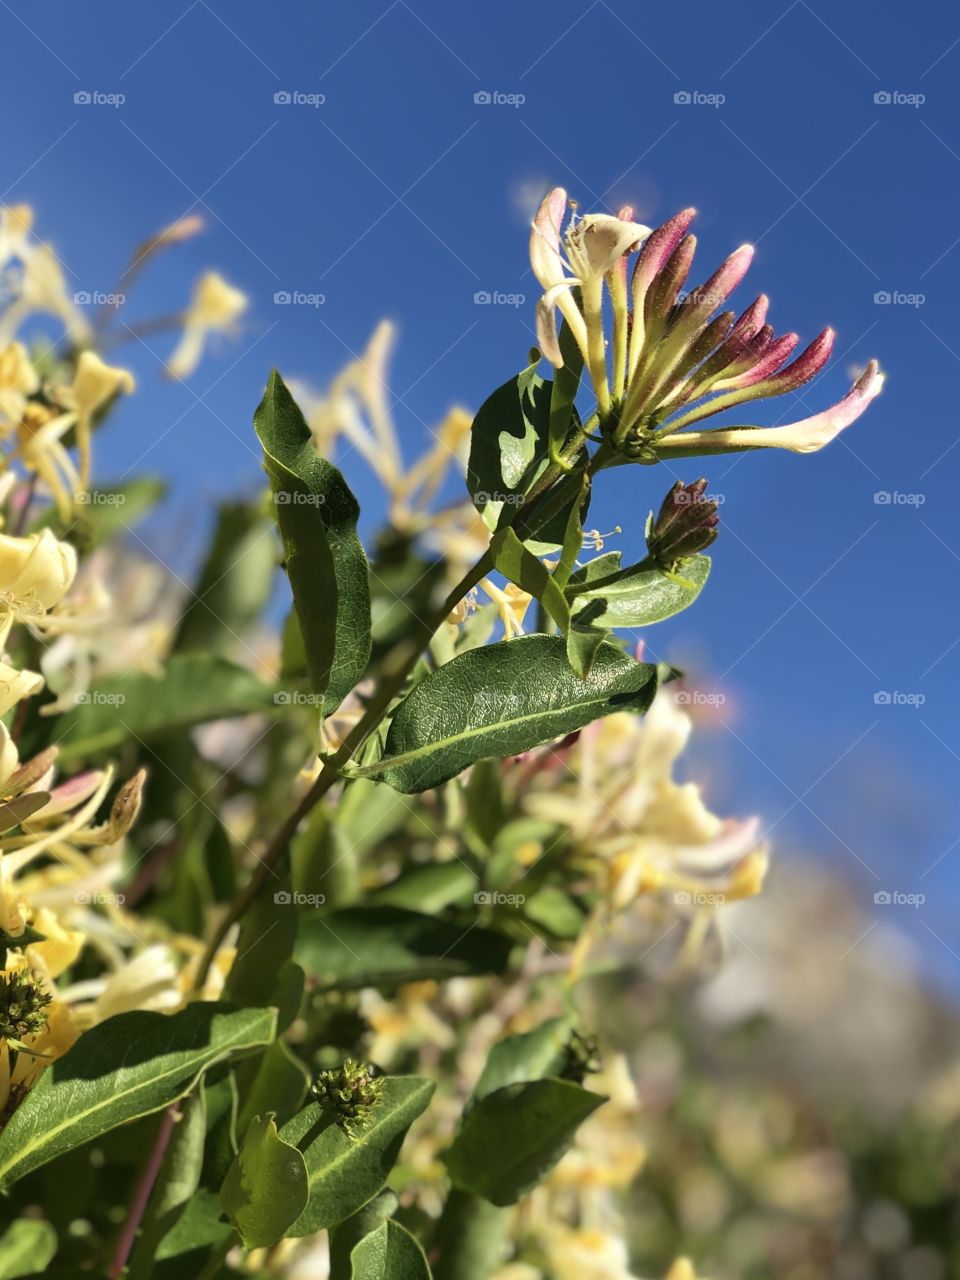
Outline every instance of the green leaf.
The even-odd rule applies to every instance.
[[[78,502],[66,527],[59,518],[56,507],[52,506],[36,521],[31,523],[31,532],[51,526],[60,538],[64,538],[69,534],[71,541],[77,542],[87,552],[106,542],[128,532],[146,516],[166,494],[167,482],[159,477],[139,476],[128,482],[114,486],[99,487],[82,502]]]
[[[565,633],[570,624],[570,610],[564,593],[542,561],[525,548],[519,537],[512,528],[507,527],[494,535],[491,541],[491,550],[495,569],[536,599],[540,600],[559,628]]]
[[[15,1280],[33,1273],[41,1273],[57,1252],[57,1237],[54,1228],[47,1222],[41,1219],[20,1218],[10,1224],[0,1237],[0,1280]]]
[[[548,1078],[503,1087],[478,1100],[465,1116],[461,1128],[444,1159],[454,1185],[501,1206],[515,1203],[544,1177],[566,1151],[579,1125],[606,1099],[566,1080]]]
[[[310,1073],[282,1039],[276,1039],[259,1058],[250,1058],[239,1064],[234,1074],[241,1078],[243,1098],[237,1125],[238,1131],[245,1132],[256,1115],[267,1112],[274,1113],[280,1126],[301,1108],[310,1084]]]
[[[274,369],[255,417],[255,429],[265,452],[265,467],[275,499],[277,521],[284,545],[286,565],[314,692],[324,696],[324,713],[329,715],[360,680],[368,663],[371,647],[370,598],[367,561],[356,531],[359,508],[339,470],[316,453],[304,418],[279,374]]]
[[[184,1095],[207,1067],[233,1053],[267,1044],[274,1036],[275,1012],[269,1009],[232,1010],[224,1004],[202,1001],[171,1015],[142,1011],[119,1014],[88,1030],[65,1055],[46,1068],[0,1134],[0,1187],[7,1187],[37,1167],[127,1121],[155,1112]]]
[[[568,589],[575,625],[587,608],[591,609],[591,624],[609,628],[646,626],[666,619],[686,608],[696,600],[706,582],[711,566],[710,557],[697,555],[682,561],[676,573],[667,573],[657,568],[634,568],[620,571],[610,580],[601,579],[590,584],[578,585]]]
[[[133,737],[148,740],[172,730],[185,728],[214,719],[276,710],[273,691],[248,670],[221,658],[197,653],[171,657],[160,678],[142,673],[130,674],[102,682],[83,696],[83,703],[57,720],[61,762],[114,748]]]
[[[612,644],[601,645],[588,679],[579,679],[568,664],[563,638],[535,635],[495,644],[462,654],[421,681],[397,708],[386,740],[384,757],[366,771],[379,774],[398,791],[411,793],[436,787],[479,759],[514,755],[585,726],[596,718],[621,710],[646,711],[657,688],[655,667],[638,663]]]
[[[212,540],[190,602],[183,615],[173,647],[176,652],[193,651],[227,654],[237,649],[268,603],[276,561],[275,543],[271,533],[274,523],[264,512],[261,503],[228,503],[220,507]]]
[[[294,957],[320,985],[351,989],[369,986],[382,986],[430,978],[437,979],[483,973],[502,973],[507,965],[513,943],[503,935],[481,927],[470,928],[394,906],[370,906],[344,909],[325,915],[316,912],[302,918]]]
[[[174,1127],[129,1265],[128,1280],[147,1280],[151,1273],[155,1255],[160,1242],[175,1225],[199,1186],[207,1131],[206,1092],[202,1087],[190,1094],[180,1106],[180,1115]]]
[[[292,955],[297,932],[297,914],[287,882],[279,877],[272,882],[276,887],[258,895],[244,916],[237,942],[237,954],[224,988],[224,1000],[241,1007],[277,1005],[278,982],[282,968]]]
[[[533,364],[492,393],[477,413],[471,430],[471,447],[467,472],[468,491],[484,522],[492,530],[496,530],[502,520],[510,520],[535,481],[548,465],[552,384],[539,376]],[[567,521],[567,511],[559,511],[527,546],[536,554],[547,554],[562,544]]]
[[[335,1228],[330,1234],[329,1248],[330,1256],[329,1280],[351,1280],[352,1274],[351,1254],[356,1244],[394,1215],[399,1205],[398,1196],[387,1187],[358,1211]]]
[[[532,1081],[561,1072],[567,1060],[567,1046],[573,1027],[572,1019],[566,1016],[559,1016],[543,1023],[532,1031],[507,1037],[495,1044],[488,1054],[487,1060],[473,1093],[473,1103],[484,1097],[510,1085]]]
[[[279,1136],[273,1113],[255,1118],[247,1130],[240,1149],[220,1191],[221,1207],[238,1232],[245,1248],[269,1247],[281,1239],[306,1206],[308,1194],[307,1168],[300,1151]]]
[[[352,1268],[352,1280],[430,1280],[431,1273],[423,1250],[413,1235],[395,1221],[388,1220],[358,1243],[351,1253]]]
[[[371,893],[369,899],[372,903],[417,910],[431,914],[440,912],[452,905],[469,903],[477,890],[477,876],[459,858],[446,862],[436,862],[412,866],[391,883]]]
[[[349,1217],[374,1197],[382,1188],[394,1163],[409,1126],[427,1107],[435,1088],[433,1082],[419,1077],[386,1077],[383,1094],[363,1128],[353,1137],[341,1130],[317,1102],[309,1105],[280,1129],[280,1138],[300,1148],[306,1163],[310,1198],[305,1209],[287,1233],[293,1236],[302,1236],[333,1227]]]

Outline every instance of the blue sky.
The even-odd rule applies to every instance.
[[[829,322],[839,333],[834,364],[796,400],[769,403],[763,422],[787,421],[833,402],[868,358],[877,356],[890,376],[884,394],[840,442],[816,457],[748,455],[703,465],[724,505],[713,579],[695,610],[649,635],[655,652],[685,661],[704,688],[720,685],[727,698],[697,757],[717,805],[763,812],[780,847],[809,849],[859,880],[867,904],[879,890],[925,894],[923,907],[877,906],[874,919],[904,921],[943,974],[960,964],[956,916],[960,838],[960,738],[954,693],[960,662],[960,544],[956,524],[957,415],[951,391],[958,374],[960,131],[955,85],[960,58],[960,13],[930,0],[903,12],[862,2],[629,5],[626,0],[460,5],[418,0],[336,5],[214,0],[32,5],[13,0],[0,6],[7,126],[0,183],[3,201],[30,200],[78,289],[110,291],[133,245],[188,210],[205,215],[207,234],[148,270],[129,305],[129,321],[180,308],[197,272],[213,264],[254,298],[242,335],[203,364],[186,386],[161,381],[165,336],[122,349],[142,387],[101,439],[98,466],[104,479],[146,468],[172,477],[177,495],[166,517],[148,527],[157,554],[179,564],[210,498],[255,490],[260,478],[250,419],[271,364],[321,385],[363,343],[379,316],[393,317],[402,332],[394,366],[395,414],[412,457],[452,401],[472,406],[525,363],[535,300],[524,229],[536,193],[562,182],[587,210],[634,203],[638,220],[659,221],[689,203],[698,207],[698,280],[745,240],[758,249],[741,301],[767,291],[773,324],[809,339]],[[593,508],[602,527],[620,522],[625,553],[640,551],[643,518],[674,478],[662,467],[618,471]],[[275,292],[323,293],[321,307],[274,305]],[[476,304],[478,291],[526,295],[524,306]],[[359,463],[344,466],[363,501],[377,498]],[[125,96],[121,106],[74,103],[83,91]],[[324,95],[322,106],[274,102],[275,94]]]

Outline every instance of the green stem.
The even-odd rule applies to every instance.
[[[484,1199],[454,1188],[449,1193],[438,1225],[435,1240],[436,1255],[431,1249],[431,1267],[434,1280],[488,1280],[500,1268],[509,1213],[507,1209],[499,1208]]]

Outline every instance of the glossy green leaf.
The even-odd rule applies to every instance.
[[[291,586],[313,692],[324,697],[324,714],[329,714],[356,685],[366,669],[371,647],[370,598],[367,561],[356,531],[359,508],[339,470],[316,453],[304,418],[279,374],[274,370],[255,416],[255,429],[264,449],[266,469],[274,497],[277,521],[284,545],[286,569]]]
[[[311,1079],[310,1072],[282,1039],[277,1039],[258,1057],[252,1057],[239,1064],[234,1071],[242,1097],[237,1126],[238,1132],[245,1132],[257,1114],[273,1112],[280,1126],[303,1105]]]
[[[237,1231],[245,1248],[269,1247],[281,1239],[306,1206],[308,1194],[307,1168],[300,1151],[279,1136],[273,1113],[268,1113],[253,1120],[247,1130],[236,1158],[228,1173],[220,1192],[220,1205]]]
[[[351,1280],[352,1274],[351,1255],[354,1247],[365,1237],[374,1231],[395,1214],[399,1205],[398,1196],[387,1187],[359,1210],[330,1232],[330,1269],[329,1280]]]
[[[590,584],[568,588],[575,623],[581,620],[585,611],[590,610],[591,625],[613,628],[646,626],[666,619],[685,609],[696,600],[706,582],[711,566],[710,557],[697,555],[683,561],[675,572],[669,574],[657,568],[640,568],[621,571],[612,576],[612,580],[602,578]]]
[[[496,1043],[489,1052],[486,1063],[473,1092],[473,1102],[510,1085],[537,1080],[543,1077],[560,1074],[567,1059],[567,1046],[573,1026],[572,1019],[564,1015],[548,1020],[531,1031],[507,1037]]]
[[[462,926],[418,912],[387,905],[349,908],[327,914],[311,913],[302,916],[295,955],[316,983],[348,989],[475,974],[504,972],[513,943],[507,938],[486,928]]]
[[[390,1172],[409,1126],[426,1109],[435,1087],[432,1081],[416,1077],[386,1077],[383,1094],[369,1118],[355,1136],[348,1135],[335,1123],[318,1103],[312,1103],[281,1128],[280,1138],[298,1147],[305,1159],[308,1177],[309,1199],[305,1209],[289,1230],[288,1235],[300,1236],[336,1226],[356,1212],[381,1190]]]
[[[563,638],[535,635],[495,644],[462,654],[421,681],[397,708],[386,740],[384,757],[370,769],[401,792],[417,792],[437,786],[479,759],[514,755],[583,727],[596,718],[621,710],[646,711],[657,688],[655,667],[638,663],[612,644],[601,645],[588,679],[580,679],[569,667]]]
[[[566,632],[570,622],[570,610],[564,593],[542,561],[524,546],[519,537],[512,528],[507,527],[494,535],[490,548],[495,569],[542,603],[561,631]]]
[[[201,1001],[171,1015],[142,1011],[119,1014],[88,1030],[66,1054],[47,1068],[0,1133],[0,1187],[6,1187],[41,1165],[123,1123],[159,1110],[187,1092],[206,1068],[232,1054],[267,1044],[274,1036],[275,1012],[270,1009],[233,1010],[222,1004]]]
[[[534,1187],[552,1168],[568,1148],[578,1127],[605,1099],[569,1081],[551,1078],[509,1085],[480,1098],[465,1115],[462,1126],[444,1159],[454,1185],[500,1206],[512,1204]]]
[[[512,518],[536,479],[548,465],[551,393],[552,384],[539,376],[535,363],[500,387],[484,402],[474,419],[467,473],[467,488],[486,525],[492,530]],[[561,511],[526,545],[536,554],[545,554],[562,544],[567,520],[567,511]]]
[[[430,1280],[431,1273],[423,1250],[412,1234],[395,1221],[388,1220],[365,1237],[355,1246],[351,1254],[352,1268],[352,1280]]]
[[[57,720],[61,761],[111,749],[134,737],[147,741],[161,734],[215,719],[265,711],[276,712],[274,692],[250,671],[222,658],[196,653],[170,657],[161,676],[133,673],[102,682],[83,695],[84,701]]]

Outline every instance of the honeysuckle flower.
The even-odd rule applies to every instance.
[[[568,825],[575,842],[576,854],[592,872],[603,892],[606,910],[616,913],[627,909],[639,896],[669,890],[677,901],[727,902],[760,891],[767,864],[767,852],[761,838],[759,819],[721,819],[707,808],[696,783],[677,783],[672,774],[692,730],[692,722],[668,689],[661,691],[644,719],[620,713],[588,727],[564,761],[564,773],[577,779],[573,787],[560,786],[548,770],[536,776],[524,796],[524,809],[532,816]],[[548,792],[537,785],[545,778]]]
[[[47,612],[58,604],[73,583],[77,570],[77,555],[72,545],[56,538],[49,528],[23,537],[0,534],[0,637],[5,636],[14,620],[41,624]]]
[[[0,353],[0,432],[6,434],[17,427],[22,420],[26,410],[28,398],[39,389],[40,379],[30,360],[25,347],[17,342],[11,342]]]
[[[707,549],[717,538],[719,520],[717,503],[706,497],[707,479],[702,477],[689,485],[678,480],[667,494],[655,519],[652,514],[648,522],[647,543],[649,557],[667,572],[671,571],[680,560]]]
[[[216,272],[205,272],[197,284],[190,305],[183,318],[183,333],[180,341],[166,364],[170,376],[181,379],[188,377],[200,362],[209,336],[215,333],[229,334],[233,332],[239,319],[247,309],[250,301],[243,292],[231,285]]]
[[[690,432],[691,425],[741,404],[797,391],[826,367],[835,337],[828,327],[793,359],[799,339],[794,332],[777,337],[766,321],[769,300],[762,294],[738,316],[731,310],[715,314],[742,281],[755,252],[750,244],[739,247],[701,286],[683,292],[697,243],[688,232],[696,210],[685,209],[643,237],[632,235],[636,224],[604,216],[575,218],[564,238],[559,231],[568,204],[565,191],[550,191],[533,222],[530,262],[545,291],[538,307],[538,334],[543,354],[557,366],[563,365],[553,314],[559,308],[584,356],[597,398],[597,425],[617,459],[632,458],[653,463],[660,458],[775,447],[806,453],[823,447],[860,416],[882,387],[883,377],[873,360],[848,394],[832,408],[781,428],[742,426]],[[607,379],[598,278],[606,278],[613,306],[614,377],[612,390]],[[626,289],[627,256],[639,247]],[[575,278],[565,277],[563,250]]]
[[[27,670],[19,670],[0,659],[0,716],[4,715],[17,703],[38,693],[43,688],[44,682],[41,674]]]
[[[79,459],[79,479],[81,487],[85,489],[89,483],[91,430],[94,415],[118,394],[131,394],[135,385],[133,375],[125,369],[109,366],[94,351],[84,351],[79,357],[72,383],[57,393],[58,403],[75,415],[71,424],[75,426]]]
[[[562,230],[568,206],[567,191],[556,187],[545,197],[531,225],[530,258],[532,269],[544,291],[537,307],[537,337],[542,352],[557,368],[563,366],[555,315],[559,309],[579,347],[592,380],[601,414],[609,412],[611,400],[602,323],[603,286],[605,277],[616,302],[619,292],[614,274],[625,256],[638,247],[650,233],[651,229],[626,217],[592,213],[579,217],[574,211],[566,230]],[[579,303],[575,296],[573,290],[579,290]]]

